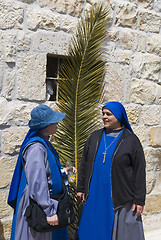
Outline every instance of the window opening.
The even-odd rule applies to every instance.
[[[46,75],[46,99],[50,101],[57,101],[58,97],[58,83],[60,79],[59,76],[59,71],[64,58],[59,56],[55,56],[47,55]]]

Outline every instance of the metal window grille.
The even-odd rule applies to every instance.
[[[59,76],[59,70],[63,60],[63,57],[57,56],[47,55],[46,75],[46,99],[50,101],[57,101],[58,99],[58,83],[60,79]]]

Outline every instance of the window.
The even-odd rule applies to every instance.
[[[61,56],[57,56],[49,55],[48,53],[47,57],[46,74],[46,99],[50,101],[56,101],[58,98],[58,88],[59,74],[59,70],[64,58]]]

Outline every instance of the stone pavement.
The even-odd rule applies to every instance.
[[[149,232],[145,232],[145,240],[161,240],[161,228],[160,230],[156,230]]]

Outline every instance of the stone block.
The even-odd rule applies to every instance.
[[[153,148],[145,148],[144,150],[146,162],[146,170],[149,171],[156,171],[161,169],[161,150],[157,149],[157,150]]]
[[[46,99],[46,86],[45,82],[46,76],[46,55],[44,54],[37,54],[33,55],[29,54],[23,54],[18,57],[17,62],[17,98],[21,99],[36,100],[40,100],[42,101]]]
[[[161,24],[161,17],[160,15],[149,11],[149,12],[146,10],[140,10],[139,13],[140,24],[139,25],[139,30],[146,32],[159,33]]]
[[[128,105],[126,106],[125,104],[125,108],[127,113],[128,119],[130,123],[131,124],[135,124],[139,123],[140,108],[139,106],[135,105]]]
[[[40,29],[51,30],[55,30],[59,28],[60,26],[60,19],[58,14],[53,13],[53,12],[46,9],[42,9],[40,10],[36,8],[29,8],[27,12],[27,24],[29,29],[32,30]]]
[[[105,57],[106,55],[106,62],[110,63],[109,62],[115,63],[116,62],[117,52],[118,49],[116,49],[116,46],[114,42],[109,42],[108,46],[105,48],[106,53]]]
[[[146,141],[146,128],[143,126],[132,126],[132,128],[134,132],[139,139],[142,145],[143,147]]]
[[[22,28],[23,17],[24,11],[20,4],[16,4],[18,3],[14,1],[7,2],[3,0],[0,3],[0,29],[4,29],[2,30],[14,28],[22,29]]]
[[[121,48],[130,50],[134,50],[132,51],[136,50],[137,46],[137,33],[129,30],[130,29],[122,29],[120,32],[120,44],[119,44]]]
[[[155,0],[154,3],[154,10],[159,13],[161,12],[161,1],[159,0]]]
[[[80,16],[83,10],[84,4],[84,0],[63,0],[64,3],[65,1],[65,5],[68,7],[66,7],[67,9],[67,13],[70,14],[74,15],[75,16]],[[57,7],[58,5],[57,10],[59,6],[61,9],[62,2],[61,0],[58,0],[58,4]]]
[[[2,124],[2,119],[1,121],[3,113],[5,111],[7,103],[7,100],[5,98],[1,97],[0,98],[0,112],[1,116],[0,120],[0,124]]]
[[[161,211],[161,194],[157,194],[153,195],[152,194],[148,196],[147,195],[145,208],[144,210],[146,214],[146,212],[150,213],[159,212]]]
[[[157,166],[156,170],[161,171],[161,153],[161,149],[156,149],[156,156],[158,160],[157,162]],[[159,181],[161,184],[161,173],[160,171],[160,176],[159,174],[160,181]],[[161,185],[160,186],[161,188]]]
[[[156,182],[156,177],[154,172],[147,172],[146,175],[146,188],[147,194],[150,194],[153,190],[155,186]]]
[[[142,7],[140,8],[152,9],[153,7],[153,1],[149,0],[129,0],[132,2],[137,4],[139,8]]]
[[[3,130],[2,135],[2,153],[7,154],[14,154],[19,153],[20,147],[28,130],[28,128],[27,127],[15,128],[11,127],[13,128],[10,128]]]
[[[30,118],[30,114],[31,110],[38,104],[32,103],[27,103],[21,102],[17,100],[13,100],[10,102],[5,101],[4,98],[0,98],[0,109],[1,113],[0,124],[6,126],[15,126],[13,125],[20,126],[27,126],[28,122]]]
[[[161,229],[161,212],[153,213],[149,212],[151,213],[147,213],[142,215],[143,219],[143,224],[145,232],[148,232],[153,231],[159,229]]]
[[[105,102],[112,100],[121,101],[122,103],[123,97],[123,78],[122,73],[123,75],[123,69],[122,69],[116,64],[111,64],[106,66],[105,85],[105,97],[104,101],[107,101]],[[117,68],[117,72],[116,70]],[[117,85],[117,89],[116,87]],[[125,69],[124,70],[125,72]]]
[[[148,133],[149,141],[149,145],[153,147],[161,147],[161,127],[159,126],[155,127],[153,127],[149,129]]]
[[[41,32],[34,34],[33,39],[33,43],[31,46],[31,50],[40,52],[49,53],[57,55],[67,55],[68,53],[69,42],[71,38],[71,35],[67,33],[65,33],[61,31],[62,32],[52,33],[41,33]]]
[[[2,191],[4,192],[0,192],[0,219],[4,217],[9,216],[8,208],[9,208],[7,204],[8,192]]]
[[[16,54],[16,34],[8,33],[3,33],[0,37],[1,41],[2,53],[3,60],[8,63],[13,62],[15,62]]]
[[[51,8],[49,9],[55,9],[55,1],[57,0],[50,1],[52,0],[39,0],[38,3],[39,4],[41,8],[47,7],[47,6]]]
[[[131,64],[131,74],[132,76],[140,78],[141,74],[142,69],[143,71],[143,66],[145,61],[144,59],[144,55],[141,53],[136,53],[132,55]]]
[[[48,7],[52,10],[55,10],[60,13],[71,14],[77,16],[79,16],[83,9],[83,7],[84,1],[82,0],[51,0],[53,1],[49,0],[39,0],[39,3],[40,7]]]
[[[129,66],[130,62],[131,54],[131,51],[128,50],[116,49],[114,53],[114,55],[115,59],[113,59],[119,63],[124,64],[128,64]]]
[[[161,105],[161,86],[159,84],[157,87],[157,92],[156,103]]]
[[[61,22],[60,29],[64,31],[71,32],[73,34],[77,33],[76,32],[78,23],[78,19],[75,17],[68,15],[62,15],[60,21]]]
[[[87,12],[91,9],[91,6],[93,6],[97,4],[100,4],[100,0],[90,0],[86,1],[84,6],[82,7],[84,7],[84,11],[88,11]],[[108,9],[112,11],[109,12],[110,17],[114,18],[112,17],[114,8],[114,3],[112,1],[108,0],[106,2],[106,6],[107,6],[110,8]]]
[[[160,171],[156,173],[156,181],[155,192],[157,193],[161,193],[161,172]],[[161,158],[159,159],[160,161],[160,165],[161,167]],[[160,168],[160,169],[161,169],[161,168]]]
[[[161,57],[161,36],[157,35],[159,36],[152,36],[147,38],[147,52],[150,53],[155,54]]]
[[[143,124],[146,125],[151,126],[155,125],[159,125],[160,124],[161,116],[160,106],[156,105],[152,105],[154,106],[144,106],[142,107],[141,118]]]
[[[116,26],[130,27],[131,28],[136,29],[137,25],[137,8],[136,4],[134,4],[123,2],[125,3],[118,3],[117,9],[116,12],[116,23],[115,21]]]
[[[23,32],[19,31],[17,34],[17,51],[29,51],[30,49],[31,38],[28,36]]]
[[[131,64],[131,74],[133,77],[142,78],[150,80],[155,81],[157,82],[159,78],[159,73],[156,73],[155,70],[156,70],[159,59],[159,57],[157,56],[152,55],[148,54],[139,53],[135,53],[132,55]]]
[[[139,79],[133,78],[131,82],[131,99],[132,103],[139,104],[154,104],[154,103],[156,99],[156,84],[150,81]]]
[[[4,188],[10,185],[12,177],[16,162],[17,158],[18,157],[13,157],[1,156],[0,159],[0,177],[1,175],[0,180],[0,188]]]
[[[11,229],[12,225],[12,221],[10,220],[3,220],[1,221],[0,222],[0,239],[3,240],[10,240]]]
[[[157,56],[152,55],[148,55],[145,57],[145,61],[143,71],[141,75],[141,77],[149,80],[156,81],[156,83],[159,79],[159,73],[157,73],[155,72],[157,65],[160,60],[161,59]]]
[[[114,42],[118,42],[120,37],[119,34],[120,36],[120,31],[117,29],[119,28],[117,28],[113,26],[113,27],[108,29],[107,34],[107,36],[110,42],[113,41]]]
[[[146,36],[141,34],[138,34],[138,51],[145,52],[146,50]]]
[[[10,100],[14,97],[15,89],[15,81],[16,75],[15,77],[16,73],[14,69],[13,71],[8,68],[6,69],[5,70],[4,79],[5,85],[4,87],[5,91],[4,96],[7,97],[5,98]]]

